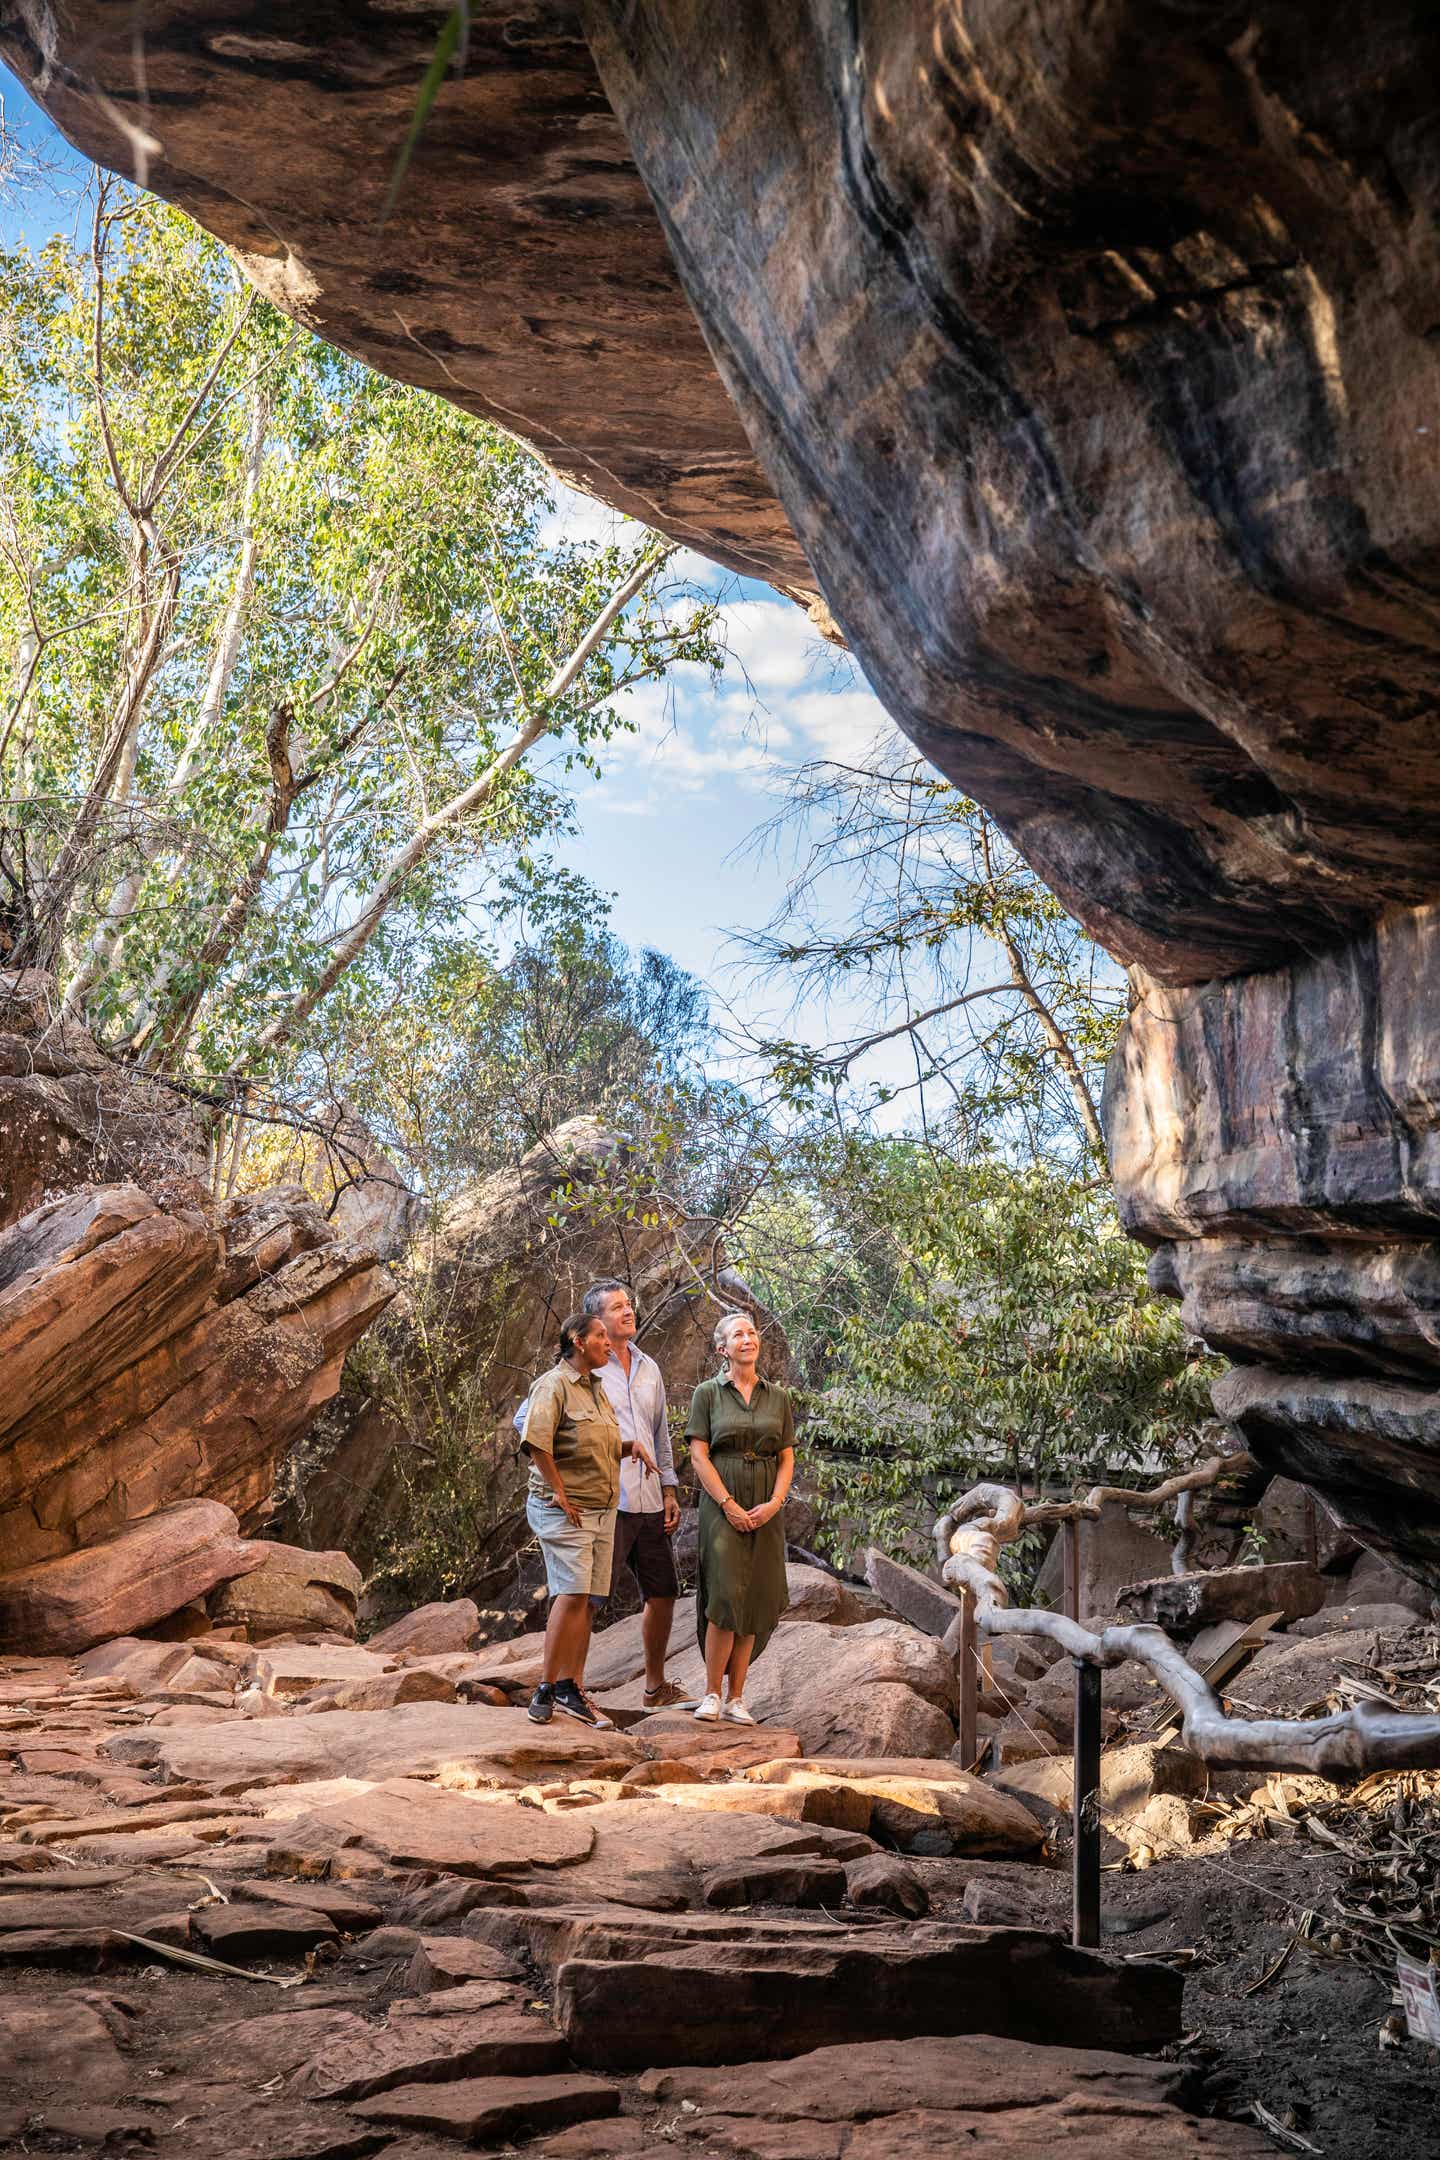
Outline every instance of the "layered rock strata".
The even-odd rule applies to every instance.
[[[138,33],[99,0],[77,0],[60,19],[12,11],[0,50],[83,149],[178,201],[234,247],[261,290],[334,341],[519,433],[589,489],[719,558],[797,590],[814,577],[891,713],[932,758],[990,806],[1042,874],[1112,950],[1176,982],[1269,965],[1433,892],[1440,758],[1422,726],[1436,686],[1435,583],[1440,169],[1429,112],[1440,25],[1401,1],[1314,18],[1274,0],[1196,15],[1137,0],[1026,11],[894,0],[856,12],[819,0],[472,7],[464,72],[441,89],[390,217],[383,199],[438,35],[439,16],[386,6],[287,8],[262,0],[223,10],[156,0]]]
[[[182,0],[146,12],[140,88],[134,38],[106,7],[84,0],[61,21],[20,9],[0,27],[0,51],[86,154],[177,202],[230,246],[253,283],[277,306],[390,376],[422,386],[524,438],[573,485],[727,563],[811,598],[811,572],[710,360],[619,123],[606,100],[575,7],[560,0],[481,0],[470,8],[465,70],[445,83],[416,145],[406,181],[387,216],[385,199],[444,20],[444,8],[323,0],[297,25],[292,7],[269,0],[216,9]]]
[[[1283,969],[1194,989],[1144,988],[1110,1071],[1104,1104],[1113,1175],[1125,1226],[1154,1248],[1151,1283],[1180,1299],[1187,1324],[1237,1363],[1216,1387],[1217,1409],[1240,1426],[1257,1458],[1316,1490],[1339,1521],[1440,1590],[1440,1004],[1440,906],[1392,912],[1372,929],[1319,957]]]
[[[213,1219],[198,1206],[166,1206],[133,1183],[90,1188],[44,1204],[0,1234],[0,1349],[8,1382],[0,1415],[0,1571],[21,1568],[88,1545],[182,1497],[204,1497],[230,1507],[246,1529],[263,1519],[282,1457],[336,1388],[345,1351],[393,1296],[393,1286],[371,1251],[336,1237],[318,1209],[298,1189],[281,1189],[233,1203]]]

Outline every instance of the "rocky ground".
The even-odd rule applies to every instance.
[[[680,2146],[703,2160],[915,2160],[953,2147],[1090,2156],[1344,2152],[1354,2160],[1440,2152],[1436,2055],[1393,2029],[1385,1917],[1434,1919],[1435,1782],[1417,1774],[1344,1793],[1311,1779],[1221,1791],[1152,1729],[1156,1705],[1136,1699],[1106,1755],[1106,1943],[1098,1956],[1068,1947],[1064,1756],[1038,1753],[977,1778],[950,1754],[953,1677],[938,1645],[855,1588],[794,1568],[791,1613],[761,1667],[790,1708],[753,1731],[635,1707],[639,1623],[626,1620],[598,1637],[592,1677],[620,1722],[613,1733],[525,1718],[535,1639],[474,1651],[474,1607],[429,1608],[361,1647],[327,1636],[249,1644],[237,1625],[176,1642],[122,1638],[76,1657],[11,1658],[0,1665],[0,2037],[10,2072],[0,2104],[0,2150],[232,2160],[427,2160],[466,2146],[573,2160]],[[1434,1631],[1412,1619],[1407,1632],[1341,1631],[1380,1687],[1424,1688],[1435,1669]],[[1269,1701],[1335,1672],[1335,1629],[1264,1650],[1245,1684]],[[1037,1736],[1054,1674],[1009,1681]]]

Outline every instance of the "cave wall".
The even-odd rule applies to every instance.
[[[1039,872],[1142,984],[1109,1084],[1106,1112],[1122,1209],[1197,1325],[1240,1360],[1221,1397],[1262,1455],[1311,1482],[1373,1542],[1437,1580],[1435,1433],[1432,904],[1440,894],[1440,734],[1435,723],[1440,614],[1440,177],[1435,10],[1391,0],[1352,10],[1125,0],[754,0],[725,9],[692,0],[475,1],[465,77],[444,87],[391,220],[380,203],[442,15],[384,1],[150,0],[138,70],[133,17],[98,0],[73,0],[62,18],[36,4],[6,17],[0,49],[80,146],[178,201],[231,244],[264,292],[338,343],[521,434],[568,477],[717,557],[826,603],[896,721],[943,770],[989,806]]]
[[[1308,1484],[1355,1534],[1440,1589],[1440,1060],[1440,906],[1394,911],[1343,946],[1287,969],[1186,989],[1145,985],[1108,1075],[1105,1114],[1116,1193],[1126,1227],[1153,1248],[1149,1271],[1154,1287],[1181,1300],[1186,1324],[1236,1363],[1214,1388],[1217,1410],[1242,1428],[1253,1452],[1270,1467]]]

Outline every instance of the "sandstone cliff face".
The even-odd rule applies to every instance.
[[[850,11],[825,0],[587,5],[550,4],[474,6],[466,74],[439,97],[396,214],[381,229],[380,205],[439,18],[378,5],[226,8],[159,0],[144,12],[144,92],[137,91],[133,26],[97,0],[79,0],[51,25],[48,70],[33,11],[11,12],[0,49],[87,151],[128,170],[123,119],[144,119],[147,178],[236,247],[264,290],[338,343],[512,427],[580,483],[708,551],[799,590],[814,578],[891,712],[927,753],[991,806],[1041,872],[1115,952],[1174,982],[1263,967],[1358,928],[1384,905],[1431,896],[1440,757],[1423,724],[1436,688],[1436,461],[1440,456],[1440,169],[1431,106],[1440,24],[1401,0],[1318,15],[1272,1],[1193,14],[1142,0],[966,11],[910,0]]]
[[[143,89],[137,89],[135,34],[98,0],[83,0],[63,16],[17,8],[0,27],[0,52],[87,155],[134,176],[136,151],[124,127],[138,121],[149,143],[140,178],[226,240],[267,299],[389,375],[428,388],[530,442],[572,484],[746,572],[811,597],[812,574],[711,363],[620,126],[602,91],[575,7],[562,0],[479,0],[471,8],[466,74],[446,84],[418,145],[405,189],[384,226],[381,207],[446,10],[377,0],[321,0],[298,19],[291,5],[169,0],[145,12]]]
[[[89,1189],[50,1201],[0,1235],[0,1352],[7,1381],[0,1416],[0,1573],[85,1547],[179,1499],[203,1497],[231,1508],[248,1529],[263,1519],[279,1466],[290,1446],[335,1391],[345,1352],[394,1293],[372,1252],[339,1239],[305,1195],[286,1188],[234,1203],[214,1222],[197,1208],[165,1207],[133,1183]]]
[[[1150,1271],[1155,1286],[1180,1298],[1188,1325],[1238,1362],[1216,1387],[1216,1408],[1239,1425],[1262,1461],[1310,1484],[1361,1537],[1440,1589],[1440,1143],[1440,906],[1395,913],[1336,951],[1283,970],[1188,990],[1145,989],[1110,1072],[1105,1107],[1113,1174],[1126,1227],[1156,1248]]]

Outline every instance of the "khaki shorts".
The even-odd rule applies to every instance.
[[[527,1499],[526,1519],[539,1541],[545,1563],[548,1590],[551,1596],[570,1595],[606,1596],[610,1592],[616,1521],[616,1509],[580,1510],[580,1524],[573,1524],[553,1497],[530,1494]]]

